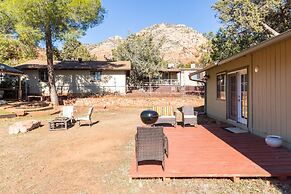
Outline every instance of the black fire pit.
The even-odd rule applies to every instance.
[[[159,116],[157,112],[153,110],[147,110],[143,111],[140,115],[140,117],[143,123],[147,125],[149,125],[153,124],[157,121]]]

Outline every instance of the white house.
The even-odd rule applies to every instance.
[[[130,62],[126,61],[111,62],[105,61],[83,61],[55,61],[54,63],[55,75],[57,91],[59,95],[79,95],[96,94],[102,92],[108,92],[124,94],[126,93],[126,78],[131,68]],[[27,93],[30,95],[42,95],[46,96],[49,95],[47,65],[46,61],[38,60],[31,60],[17,66],[18,69],[24,72],[27,76]]]
[[[198,82],[194,82],[194,83],[192,82],[194,81],[190,80],[189,76],[190,74],[195,72],[201,69],[187,68],[180,68],[180,72],[178,74],[178,78],[180,82],[181,86],[202,86],[202,84]],[[203,71],[202,73],[194,75],[192,78],[193,79],[200,80],[204,75]]]
[[[194,82],[189,79],[189,75],[194,73],[195,72],[200,70],[201,69],[191,68],[167,68],[169,69],[164,69],[160,71],[162,76],[161,77],[160,81],[162,84],[169,85],[176,85],[185,87],[186,86],[201,86],[201,83],[197,82]],[[204,76],[204,74],[203,72],[199,74],[194,75],[195,79],[199,80],[200,78]],[[194,79],[193,77],[192,79]]]

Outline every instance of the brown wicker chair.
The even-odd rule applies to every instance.
[[[138,165],[142,162],[154,162],[158,161],[161,162],[163,170],[165,169],[165,154],[166,154],[168,158],[169,153],[168,148],[168,140],[164,133],[163,132],[163,127],[137,127],[137,133],[135,137],[135,146],[136,156],[137,172],[138,170]]]

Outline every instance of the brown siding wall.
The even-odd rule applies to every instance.
[[[229,62],[223,65],[208,70],[207,73],[210,77],[207,82],[207,112],[209,116],[221,120],[226,120],[226,112],[227,106],[226,101],[216,100],[216,74],[222,72],[228,72],[245,67],[248,67],[249,81],[249,130],[256,134],[264,137],[269,134],[274,134],[282,136],[285,139],[287,146],[291,148],[291,38],[285,40],[264,48],[240,58]],[[255,73],[255,67],[259,67],[259,71]]]
[[[216,98],[216,77],[218,73],[226,72],[226,73],[241,69],[246,68],[250,69],[251,63],[251,55],[248,55],[232,61],[220,66],[218,66],[207,71],[208,76],[209,74],[209,78],[207,81],[207,114],[211,117],[221,120],[225,121],[227,118],[227,102],[224,100],[220,100]],[[251,92],[249,92],[249,95],[251,95]],[[251,76],[248,77],[251,79]],[[248,73],[251,74],[251,72]]]
[[[291,146],[291,113],[290,115],[291,107],[290,99],[291,100],[291,38],[259,50],[253,53],[253,67],[252,71],[254,72],[255,67],[259,68],[258,72],[253,74],[253,113],[253,132],[264,137],[269,134],[281,135]]]

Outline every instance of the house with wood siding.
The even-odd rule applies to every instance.
[[[206,110],[208,116],[231,124],[247,130],[251,133],[264,137],[269,134],[280,135],[284,140],[285,146],[291,148],[291,30],[290,30],[279,35],[221,61],[215,65],[211,65],[190,75],[192,77],[195,73],[206,72],[206,98],[205,102]]]

